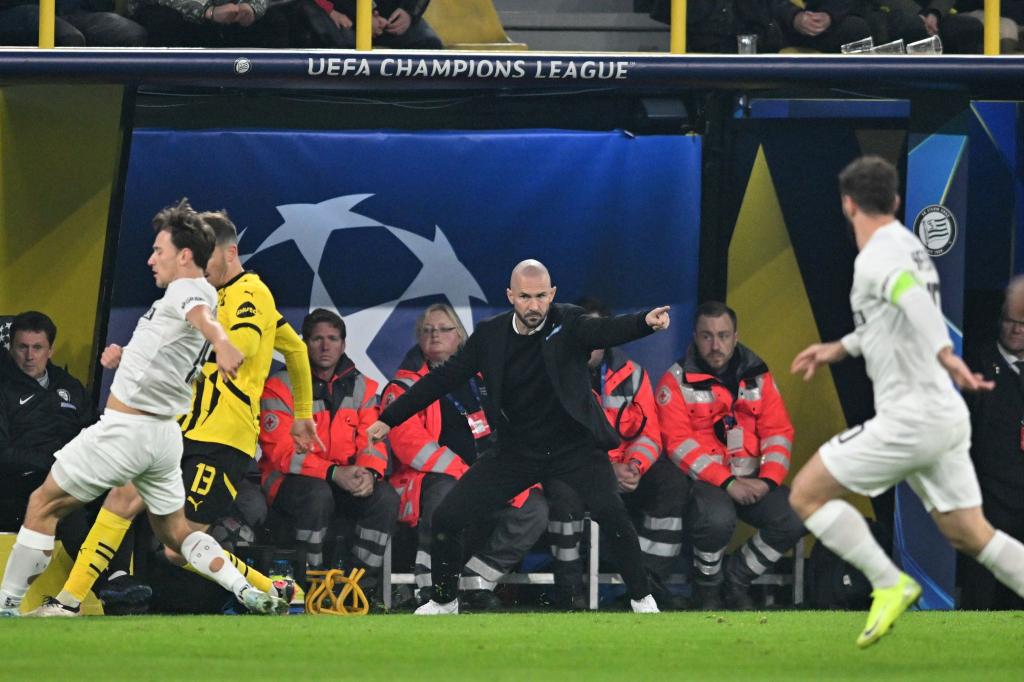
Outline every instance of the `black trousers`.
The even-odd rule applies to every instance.
[[[509,499],[534,483],[563,483],[574,490],[606,532],[611,557],[619,569],[631,598],[639,599],[651,593],[636,532],[617,490],[617,481],[606,453],[589,443],[574,443],[555,451],[546,459],[530,459],[514,445],[507,442],[500,444],[497,453],[478,460],[449,493],[433,515],[433,579],[438,601],[446,602],[458,597],[457,587],[463,553],[462,531],[476,519],[483,518],[504,506]]]
[[[681,551],[683,531],[683,510],[688,498],[691,483],[689,478],[667,459],[660,459],[644,475],[635,491],[620,495],[634,521],[647,571],[663,581],[669,577]],[[548,528],[551,550],[554,557],[553,571],[556,583],[576,593],[582,585],[582,566],[580,554],[580,542],[583,532],[584,501],[577,492],[561,481],[550,481],[545,488],[550,508]]]
[[[295,542],[305,550],[309,567],[322,568],[324,563],[323,547],[331,522],[338,516],[350,518],[355,522],[355,535],[352,542],[351,553],[354,566],[366,568],[368,576],[377,577],[383,564],[384,550],[396,527],[399,508],[399,496],[389,484],[383,481],[375,481],[372,493],[366,497],[356,497],[323,480],[301,475],[290,474],[285,477],[271,508],[286,518],[294,532]]]
[[[745,586],[768,569],[806,533],[802,522],[788,503],[789,489],[785,486],[776,487],[754,504],[742,505],[735,503],[725,490],[698,480],[693,485],[690,502],[686,514],[686,526],[694,547],[694,582],[707,585],[720,584],[723,578],[721,569],[725,550],[733,534],[738,519],[758,529],[757,533],[737,551],[727,570],[727,577],[734,583]]]

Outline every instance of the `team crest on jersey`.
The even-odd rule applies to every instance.
[[[257,307],[251,302],[247,301],[238,306],[235,313],[237,318],[248,318],[255,317],[257,313]]]
[[[914,222],[913,230],[930,255],[934,257],[943,255],[949,252],[956,242],[958,229],[955,217],[947,208],[941,205],[934,204],[924,207],[917,216]]]
[[[63,388],[57,390],[58,396],[65,402],[70,402],[70,392]]]
[[[275,413],[269,412],[264,415],[262,422],[264,431],[271,432],[275,431],[280,422],[279,418]]]
[[[658,390],[657,397],[657,402],[662,405],[667,405],[671,400],[671,392],[668,386],[663,386]]]

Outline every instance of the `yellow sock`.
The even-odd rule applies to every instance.
[[[64,586],[64,592],[82,602],[99,576],[108,566],[131,525],[131,520],[123,518],[102,507],[96,520],[81,547],[69,576]]]
[[[272,581],[267,577],[226,550],[223,550],[225,555],[248,582],[255,588],[263,592],[270,592],[272,585]],[[191,565],[187,564],[183,568],[192,572],[199,574]]]

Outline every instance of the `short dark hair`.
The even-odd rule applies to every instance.
[[[346,340],[346,326],[344,321],[341,316],[334,312],[323,308],[318,308],[309,313],[303,320],[301,328],[303,338],[308,339],[311,335],[313,330],[317,324],[326,323],[336,328],[339,332],[342,340]]]
[[[869,155],[858,158],[846,166],[839,175],[840,196],[849,196],[862,211],[873,215],[890,215],[896,210],[899,182],[897,170],[891,163],[876,155]]]
[[[611,310],[608,304],[604,301],[596,296],[586,295],[579,299],[575,304],[582,308],[588,313],[600,317],[607,317],[611,315]]]
[[[49,344],[52,346],[55,341],[57,330],[56,326],[50,317],[41,312],[35,311],[25,311],[15,316],[12,321],[10,329],[10,334],[12,341],[16,333],[20,331],[42,332],[46,334]]]
[[[230,218],[226,209],[204,212],[200,213],[200,218],[210,227],[214,234],[216,246],[223,247],[238,243],[238,237],[237,228]]]
[[[728,315],[733,323],[734,331],[738,331],[738,322],[736,312],[724,303],[719,301],[706,301],[697,307],[694,317],[694,327],[701,317],[717,318],[723,315]]]
[[[182,198],[177,205],[166,207],[155,215],[152,221],[154,232],[169,231],[172,244],[179,250],[187,248],[191,251],[194,263],[201,269],[205,269],[215,245],[215,238],[212,230],[189,204],[187,198]]]

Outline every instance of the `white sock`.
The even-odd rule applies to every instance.
[[[250,588],[250,584],[226,557],[223,549],[215,539],[209,535],[200,531],[195,531],[186,537],[181,546],[181,554],[196,571],[235,594],[240,600],[243,590]],[[213,563],[219,564],[216,569],[212,568]]]
[[[21,526],[16,541],[12,548],[0,588],[0,606],[7,604],[12,606],[20,603],[34,580],[45,571],[50,562],[54,547],[54,536],[39,533]]]
[[[994,574],[997,579],[1024,598],[1024,544],[1013,538],[1000,530],[996,530],[993,537],[977,556],[977,560]]]
[[[864,518],[855,508],[843,500],[836,499],[828,502],[808,517],[804,522],[807,529],[811,532],[830,550],[863,572],[874,588],[887,588],[897,584],[899,577],[899,570],[874,539]]]

